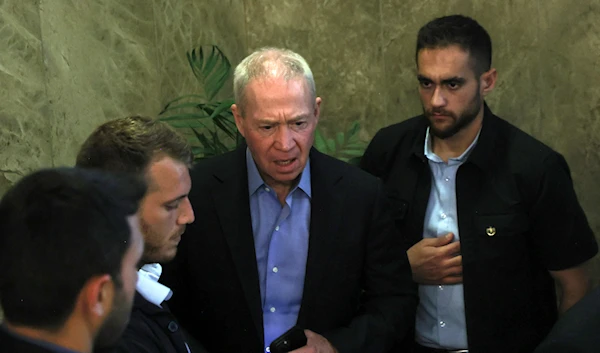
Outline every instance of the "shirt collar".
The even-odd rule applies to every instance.
[[[266,185],[259,172],[249,149],[250,148],[246,148],[246,160],[248,179],[249,195],[252,196],[261,186]],[[310,199],[311,197],[311,183],[310,162],[310,158],[307,162],[305,167],[301,174],[299,184],[291,191],[293,192],[297,188],[301,189]]]
[[[162,266],[157,263],[144,265],[138,272],[138,280],[136,286],[136,290],[147,300],[153,304],[160,307],[162,302],[170,299],[172,295],[172,292],[170,288],[158,282],[159,279],[162,273]]]
[[[434,162],[443,162],[443,160],[433,152],[432,145],[432,138],[430,132],[430,127],[427,127],[424,146],[424,153],[426,157],[430,160]],[[462,153],[459,157],[451,158],[449,160],[461,163],[465,161],[477,143],[481,132],[481,128],[480,128],[475,138],[468,148]]]

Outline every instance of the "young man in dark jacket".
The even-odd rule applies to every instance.
[[[120,352],[134,352],[189,353],[190,348],[178,323],[168,309],[167,301],[175,294],[167,287],[158,282],[162,269],[161,264],[171,261],[175,256],[179,242],[187,224],[193,222],[194,214],[187,196],[191,187],[189,172],[193,157],[190,147],[186,140],[165,123],[146,117],[135,116],[109,121],[98,127],[83,144],[78,155],[76,164],[81,167],[94,168],[117,172],[128,172],[146,180],[148,184],[148,191],[142,201],[138,214],[144,238],[145,244],[130,323],[116,349]]]

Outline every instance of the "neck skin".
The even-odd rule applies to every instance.
[[[8,330],[19,335],[32,339],[46,342],[78,352],[85,353],[91,353],[93,348],[93,339],[85,328],[87,326],[82,322],[76,322],[70,317],[65,324],[56,331],[51,331],[42,329],[13,325],[5,320],[5,324]]]
[[[483,115],[483,106],[475,119],[470,124],[459,131],[454,135],[445,139],[441,139],[431,135],[432,139],[432,149],[434,153],[447,163],[450,158],[456,158],[462,155],[475,139],[482,125]]]
[[[302,175],[298,175],[300,176],[295,180],[294,180],[292,184],[284,185],[286,184],[277,184],[274,186],[270,186],[275,192],[282,206],[286,203],[285,202],[286,198],[294,187],[299,183],[300,177]]]

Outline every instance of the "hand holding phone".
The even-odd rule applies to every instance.
[[[293,327],[274,340],[270,345],[270,353],[287,353],[289,352],[305,346],[307,343],[307,338],[304,332],[304,330],[294,325]]]

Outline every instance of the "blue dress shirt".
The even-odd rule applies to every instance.
[[[296,324],[302,299],[308,249],[311,205],[310,161],[308,161],[301,175],[299,183],[287,196],[283,207],[278,199],[276,193],[264,182],[248,149],[246,155],[252,224],[258,269],[263,316],[265,352],[269,352],[268,344]]]
[[[419,295],[420,301],[417,309],[416,324],[416,341],[423,346],[450,349],[468,349],[467,340],[463,285],[458,284],[454,285],[419,285]],[[432,151],[431,136],[428,128],[426,134],[424,153],[428,160],[432,175],[432,185],[424,222],[424,238],[432,238],[444,236],[451,231],[454,235],[454,241],[459,241],[458,219],[456,201],[456,176],[458,169],[466,160],[476,144],[479,134],[463,154],[456,158],[450,158],[447,164]]]

